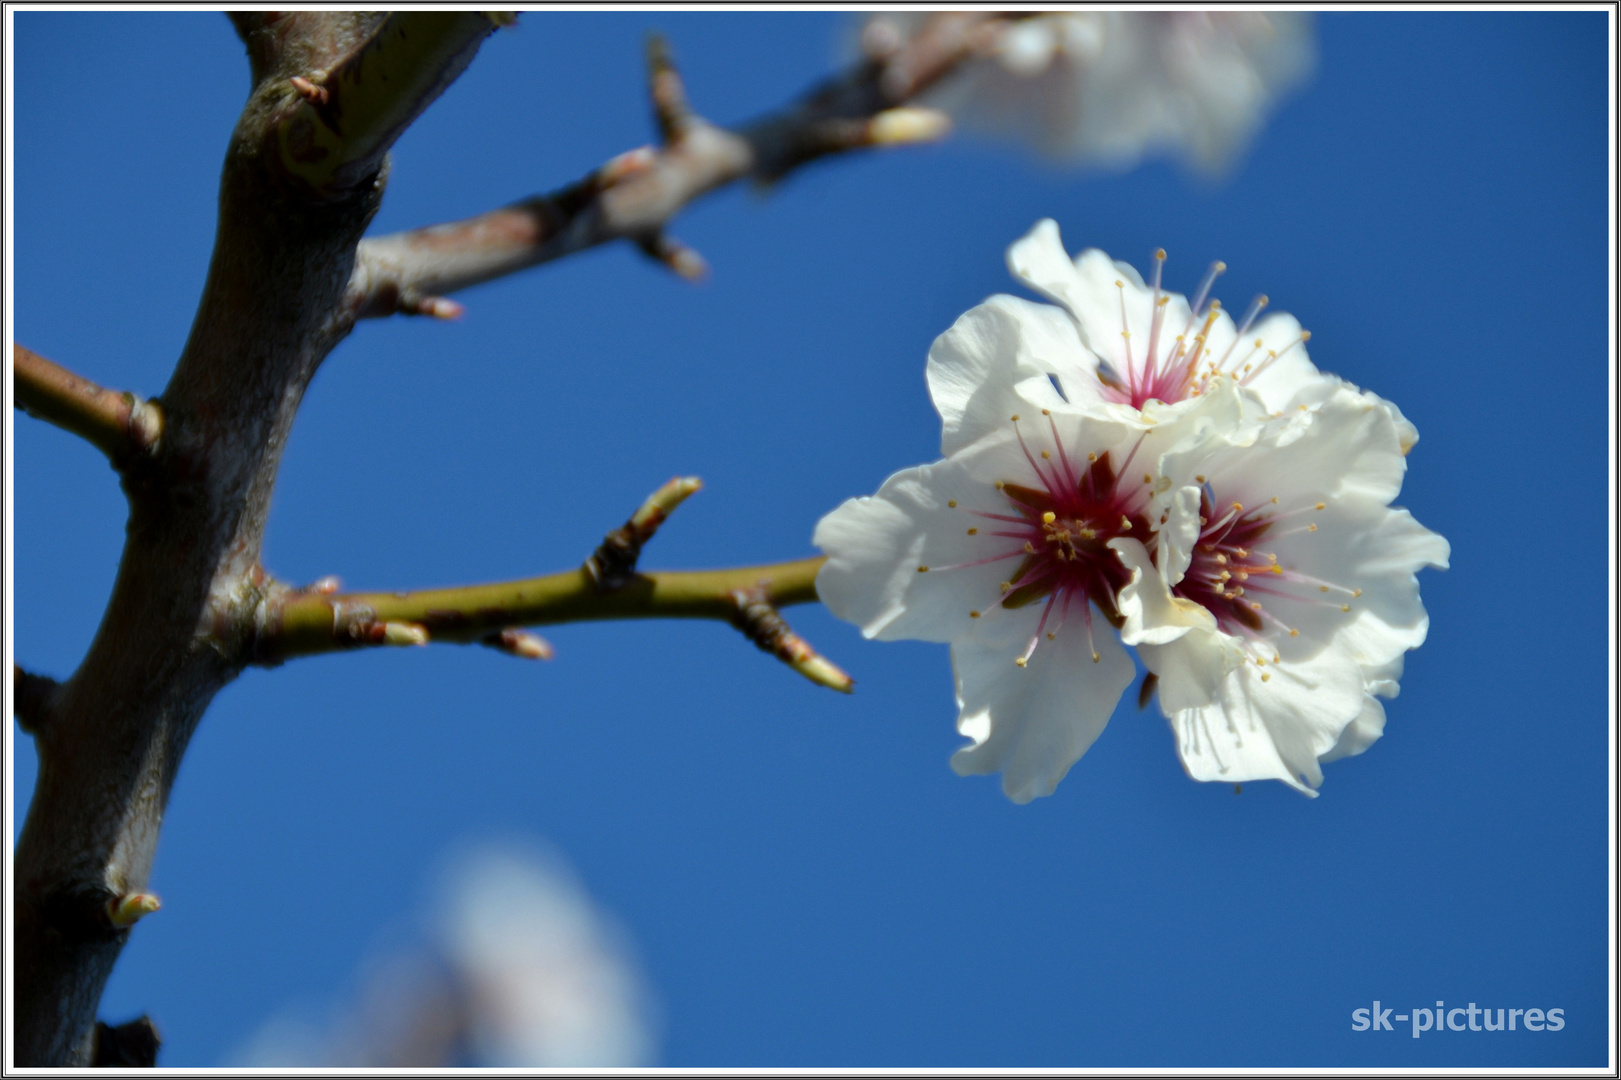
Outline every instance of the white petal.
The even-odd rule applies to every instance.
[[[1214,630],[1217,623],[1210,613],[1200,605],[1173,596],[1142,543],[1132,538],[1110,540],[1109,545],[1132,572],[1131,581],[1121,589],[1117,599],[1118,609],[1125,620],[1121,632],[1122,640],[1129,645],[1160,644],[1176,640],[1193,628]]]
[[[1002,791],[1017,804],[1049,794],[1101,733],[1125,688],[1134,679],[1135,667],[1100,614],[1092,612],[1093,634],[1089,643],[1083,612],[1073,610],[1055,640],[1042,640],[1024,668],[1016,665],[1035,629],[1035,615],[1022,627],[1010,619],[988,625],[973,636],[953,643],[952,652],[960,711],[957,730],[974,741],[953,754],[951,765],[961,775],[1003,772]],[[1094,645],[1100,659],[1092,660]]]
[[[1226,366],[1244,378],[1243,369],[1248,364],[1254,373],[1244,383],[1259,395],[1269,411],[1285,410],[1294,395],[1324,383],[1331,388],[1341,380],[1322,374],[1309,359],[1305,344],[1301,342],[1302,328],[1295,316],[1280,312],[1271,314],[1257,321],[1234,348],[1233,357]]]
[[[1015,277],[1035,291],[1067,306],[1081,296],[1083,287],[1075,266],[1064,248],[1057,223],[1051,219],[1042,219],[1023,237],[1011,245],[1006,254],[1007,267]]]
[[[1246,662],[1227,674],[1212,705],[1176,711],[1171,721],[1182,762],[1193,779],[1229,782],[1277,778],[1310,795],[1322,779],[1317,759],[1337,745],[1345,728],[1362,714],[1366,697],[1361,669],[1346,653],[1330,648],[1307,660],[1260,666]]]
[[[1278,538],[1269,548],[1286,570],[1299,570],[1329,584],[1329,591],[1300,584],[1278,585],[1278,594],[1265,598],[1267,612],[1300,632],[1296,647],[1333,638],[1363,665],[1381,665],[1424,643],[1429,622],[1420,597],[1416,571],[1426,566],[1446,568],[1450,549],[1445,539],[1419,525],[1406,510],[1389,508],[1355,496],[1328,501],[1325,509],[1309,515],[1319,529]]]
[[[970,310],[932,344],[928,357],[927,379],[931,397],[942,419],[942,454],[948,456],[1007,424],[1009,416],[1024,406],[1050,407],[1064,403],[1045,376],[1056,374],[1062,383],[1074,385],[1095,380],[1096,360],[1082,346],[1071,320],[1062,310],[1000,294]]]
[[[860,626],[867,637],[888,640],[908,638],[941,642],[951,641],[969,630],[972,611],[995,605],[1001,596],[998,585],[1018,563],[1018,557],[982,565],[946,569],[1018,549],[1015,540],[967,533],[967,529],[988,524],[968,513],[975,509],[1006,513],[1006,503],[989,481],[975,476],[972,466],[994,471],[996,460],[1007,460],[1007,447],[992,441],[982,445],[980,452],[898,472],[889,478],[875,496],[849,500],[819,521],[812,541],[830,557],[817,576],[818,596],[835,615]]]
[[[1362,710],[1344,730],[1334,747],[1319,757],[1319,763],[1326,763],[1362,753],[1383,735],[1386,717],[1382,703],[1371,695],[1365,695]]]

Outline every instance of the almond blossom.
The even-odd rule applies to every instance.
[[[1019,803],[1050,792],[1101,732],[1135,670],[1114,628],[1154,674],[1186,768],[1196,779],[1278,778],[1308,793],[1322,781],[1320,763],[1364,751],[1384,730],[1381,698],[1395,695],[1405,652],[1423,642],[1428,624],[1413,575],[1424,565],[1446,567],[1448,544],[1392,506],[1416,432],[1394,405],[1314,368],[1304,350],[1309,336],[1286,314],[1259,319],[1263,297],[1236,323],[1207,296],[1219,263],[1190,300],[1161,288],[1159,255],[1152,283],[1094,249],[1070,261],[1050,220],[1010,248],[1008,263],[1018,277],[1062,306],[996,296],[962,316],[930,349],[927,382],[942,423],[942,461],[893,474],[873,497],[850,500],[819,522],[814,540],[829,556],[816,585],[828,609],[880,640],[910,638],[951,643],[961,732],[972,740],[952,758],[958,773],[1002,772],[1004,791]]]
[[[1170,152],[1207,171],[1221,171],[1246,147],[1277,100],[1301,82],[1315,63],[1309,15],[1287,12],[1135,12],[1071,11],[1037,14],[1011,23],[985,56],[972,60],[925,99],[967,128],[1026,141],[1051,158],[1127,169],[1149,154]],[[927,14],[885,13],[869,18],[866,36],[870,45],[904,37],[924,25]]]
[[[1121,538],[1149,538],[1159,458],[1172,449],[1238,423],[1238,393],[1227,386],[1175,414],[1156,403],[1130,416],[1107,420],[1074,407],[1033,364],[1035,355],[1054,347],[1080,348],[1072,326],[1045,306],[1000,296],[964,315],[930,350],[928,383],[944,427],[941,461],[895,473],[874,496],[849,500],[820,521],[813,539],[830,557],[817,578],[818,594],[830,610],[881,641],[908,638],[951,643],[959,707],[958,729],[972,740],[951,761],[959,774],[1002,772],[1004,793],[1019,803],[1049,793],[1098,736],[1136,670],[1113,629],[1122,622],[1117,598],[1132,572],[1110,545]]]
[[[1160,705],[1172,722],[1182,763],[1194,779],[1236,781],[1275,778],[1311,795],[1322,780],[1320,763],[1363,752],[1383,732],[1384,712],[1378,697],[1395,697],[1405,652],[1423,643],[1429,625],[1414,576],[1422,566],[1447,567],[1449,544],[1390,503],[1399,491],[1405,466],[1396,424],[1390,413],[1354,390],[1338,388],[1323,401],[1272,420],[1244,442],[1219,434],[1190,452],[1169,452],[1159,461],[1165,479],[1150,512],[1160,524],[1150,545],[1131,537],[1111,542],[1133,574],[1119,594],[1125,638],[1159,679]]]

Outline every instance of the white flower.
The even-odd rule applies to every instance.
[[[959,774],[1002,772],[1004,792],[1018,803],[1049,793],[1099,734],[1136,671],[1108,623],[1119,624],[1116,596],[1130,572],[1108,544],[1121,537],[1150,538],[1149,508],[1162,453],[1238,423],[1238,391],[1228,386],[1175,413],[1156,404],[1113,419],[1092,415],[1066,401],[1039,368],[1038,357],[1082,348],[1068,317],[1048,306],[999,296],[964,315],[930,350],[928,374],[932,397],[943,419],[942,461],[895,473],[873,497],[850,500],[820,521],[813,540],[830,556],[816,583],[827,607],[878,639],[913,638],[952,644],[961,732],[973,741],[952,758]]]
[[[1446,566],[1447,543],[1392,507],[1416,432],[1393,405],[1315,369],[1304,350],[1308,335],[1286,314],[1257,321],[1263,297],[1237,325],[1206,297],[1218,263],[1190,302],[1133,272],[1093,250],[1070,262],[1050,220],[1011,247],[1013,272],[1062,307],[997,296],[966,314],[930,348],[927,382],[942,423],[942,461],[893,474],[874,497],[850,500],[819,522],[814,540],[829,556],[816,584],[827,607],[877,639],[913,638],[952,644],[961,733],[973,740],[952,758],[959,773],[1003,772],[1003,790],[1017,802],[1049,793],[1100,733],[1135,671],[1120,643],[1092,614],[1117,627],[1154,674],[1187,771],[1197,779],[1279,778],[1306,792],[1321,783],[1320,763],[1364,751],[1383,731],[1382,697],[1395,697],[1405,651],[1421,644],[1428,627],[1414,575],[1421,566]]]
[[[1007,250],[1007,263],[1015,278],[1058,303],[1070,314],[1086,350],[1052,351],[1036,363],[1059,382],[1070,401],[1096,401],[1107,413],[1125,415],[1152,399],[1173,404],[1197,398],[1218,381],[1231,381],[1251,392],[1257,416],[1305,405],[1312,407],[1343,389],[1350,389],[1387,411],[1395,423],[1404,455],[1418,441],[1417,431],[1393,404],[1316,369],[1306,351],[1310,336],[1293,316],[1282,313],[1263,314],[1269,303],[1267,296],[1257,296],[1237,323],[1209,292],[1226,264],[1212,263],[1191,300],[1161,287],[1165,251],[1156,251],[1151,279],[1146,283],[1134,268],[1096,249],[1086,249],[1072,261],[1064,249],[1056,222],[1043,220]]]
[[[1384,712],[1377,696],[1395,697],[1404,653],[1424,642],[1428,625],[1414,574],[1425,565],[1446,568],[1448,543],[1388,503],[1398,494],[1405,466],[1396,421],[1372,396],[1341,387],[1270,422],[1242,442],[1219,434],[1190,450],[1172,450],[1159,463],[1169,483],[1150,508],[1160,525],[1151,545],[1126,537],[1112,542],[1133,575],[1119,595],[1124,637],[1159,678],[1160,702],[1176,733],[1180,758],[1194,779],[1236,781],[1276,778],[1312,795],[1322,779],[1319,763],[1362,752],[1383,732]]]
[[[1054,159],[1127,168],[1148,155],[1170,151],[1209,171],[1220,171],[1247,145],[1275,101],[1305,78],[1315,61],[1309,15],[1286,12],[1125,12],[1073,11],[1038,15],[1014,22],[997,38],[990,55],[970,60],[924,101],[951,113],[965,127],[1026,140]],[[886,13],[870,19],[891,28],[879,36],[902,37],[920,27],[927,16]]]

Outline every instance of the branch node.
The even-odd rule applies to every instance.
[[[429,641],[429,634],[425,627],[420,624],[407,622],[384,622],[380,625],[380,634],[379,643],[388,646],[426,646]]]
[[[453,321],[462,317],[465,313],[465,306],[458,302],[445,297],[402,295],[397,304],[397,309],[401,314],[426,316],[445,321]]]
[[[518,658],[534,660],[551,660],[555,654],[554,648],[548,641],[529,631],[517,628],[508,628],[489,635],[483,639],[483,644]]]
[[[324,596],[336,594],[341,589],[341,581],[337,576],[327,575],[302,588],[301,592]]]
[[[878,146],[915,144],[936,141],[946,136],[951,131],[951,120],[947,114],[936,109],[906,106],[889,109],[876,114],[866,125],[865,140],[868,145]]]
[[[28,672],[14,663],[14,714],[23,731],[36,736],[46,729],[54,702],[60,686],[54,679]]]
[[[327,104],[329,98],[329,94],[325,87],[317,84],[301,76],[294,76],[289,81],[294,88],[304,100],[315,106],[323,106]]]
[[[643,252],[656,261],[662,264],[688,282],[699,283],[709,276],[708,264],[698,252],[663,232],[658,232],[639,240],[638,245]]]
[[[161,909],[161,903],[155,895],[148,893],[133,893],[109,898],[104,907],[107,920],[114,930],[122,930],[130,928],[143,918]]]
[[[101,1021],[96,1022],[93,1051],[90,1066],[100,1068],[155,1068],[162,1040],[153,1021],[146,1015],[116,1027]]]
[[[677,144],[697,118],[690,106],[682,79],[673,59],[667,40],[661,35],[655,33],[648,36],[647,51],[651,97],[655,120],[663,142],[667,145]]]
[[[762,582],[751,588],[735,590],[729,593],[738,610],[732,622],[745,636],[763,651],[773,654],[797,672],[814,683],[844,693],[853,693],[854,681],[849,675],[817,653],[812,647],[789,628],[771,601],[768,589],[769,582]]]
[[[657,151],[651,146],[642,146],[624,152],[611,159],[595,171],[587,181],[592,192],[599,193],[613,187],[631,177],[646,171],[657,161]]]
[[[651,495],[624,525],[606,535],[603,542],[584,564],[583,568],[601,592],[620,589],[636,577],[636,567],[642,547],[651,539],[665,519],[686,499],[701,488],[701,481],[695,477],[676,477],[667,482]]]

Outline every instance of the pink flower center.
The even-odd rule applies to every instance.
[[[1266,608],[1268,599],[1284,598],[1298,602],[1330,605],[1348,614],[1353,608],[1349,601],[1362,595],[1362,590],[1322,580],[1280,564],[1276,553],[1259,550],[1259,546],[1296,533],[1314,533],[1319,528],[1315,522],[1291,523],[1287,529],[1278,528],[1288,520],[1326,509],[1326,502],[1319,501],[1297,509],[1281,511],[1277,497],[1253,509],[1235,501],[1222,510],[1213,509],[1210,485],[1201,493],[1200,511],[1201,533],[1193,551],[1187,573],[1171,590],[1175,595],[1200,604],[1216,618],[1220,630],[1258,642],[1270,627],[1294,637],[1299,633]],[[1274,663],[1277,654],[1269,648]]]
[[[1124,348],[1124,373],[1102,359],[1097,373],[1106,399],[1141,409],[1150,400],[1172,403],[1203,394],[1215,380],[1226,377],[1247,385],[1295,345],[1310,339],[1307,331],[1280,352],[1268,349],[1260,337],[1246,344],[1246,334],[1269,299],[1258,295],[1240,322],[1234,339],[1218,357],[1208,346],[1210,334],[1220,315],[1220,300],[1205,301],[1216,277],[1227,268],[1221,261],[1210,265],[1191,303],[1187,320],[1180,329],[1163,325],[1169,297],[1162,292],[1161,283],[1165,253],[1162,248],[1155,253],[1149,339],[1144,350],[1133,344],[1127,318],[1125,282],[1115,281],[1120,293],[1121,332]]]
[[[971,515],[996,522],[999,526],[968,528],[968,534],[1016,541],[1016,548],[965,565],[1023,557],[1016,570],[1000,587],[999,605],[1012,610],[1045,598],[1046,604],[1028,648],[1017,662],[1022,667],[1042,638],[1055,639],[1073,607],[1078,606],[1091,636],[1091,608],[1094,603],[1113,625],[1121,625],[1115,597],[1131,576],[1108,542],[1129,535],[1149,544],[1152,533],[1146,514],[1151,478],[1138,485],[1124,483],[1120,472],[1129,467],[1135,448],[1117,472],[1109,451],[1087,454],[1084,462],[1070,459],[1047,409],[1042,411],[1049,419],[1053,447],[1033,455],[1021,432],[1017,437],[1036,478],[1035,486],[1007,481],[996,483],[1012,513],[970,510]],[[1019,417],[1012,417],[1017,432]]]

